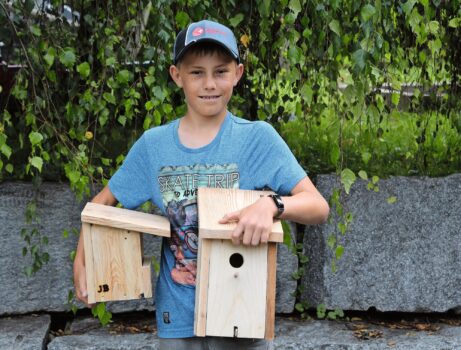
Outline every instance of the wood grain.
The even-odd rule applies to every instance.
[[[145,257],[143,258],[142,271],[142,287],[141,291],[143,292],[143,298],[152,298],[152,291],[151,270],[151,258]]]
[[[256,202],[261,196],[265,196],[274,192],[264,191],[256,191],[233,189],[207,188],[198,188],[198,199],[199,227],[199,235],[201,238],[216,239],[231,239],[231,234],[237,223],[219,224],[219,220],[227,213],[241,209]],[[280,220],[275,220],[272,231],[269,237],[269,242],[283,242],[283,230]]]
[[[96,301],[96,296],[94,274],[94,269],[93,248],[91,236],[91,224],[87,223],[82,223],[82,229],[84,248],[85,257],[85,261],[86,281],[87,284],[88,302],[93,305]]]
[[[265,333],[264,338],[271,340],[274,338],[275,332],[275,309],[276,287],[276,274],[277,252],[277,247],[276,243],[268,243],[267,262],[267,289],[266,310]]]
[[[212,247],[210,256],[209,279],[206,331],[206,336],[217,336],[247,338],[264,338],[265,334],[266,314],[267,258],[267,244],[263,244],[256,247],[239,245],[234,245],[228,240],[211,240]],[[231,266],[230,257],[234,254],[238,254],[243,257],[243,264],[239,267]],[[238,334],[233,334],[236,328]]]
[[[85,262],[87,277],[87,285],[90,303],[106,301],[139,299],[143,296],[148,297],[152,295],[150,280],[150,267],[143,266],[141,244],[142,234],[138,232],[134,232],[111,227],[84,223],[84,226],[89,224],[89,230],[84,228]],[[149,271],[149,277],[145,275]],[[149,284],[145,281],[149,279]]]
[[[81,215],[82,222],[87,223],[139,232],[147,233],[165,237],[170,237],[170,224],[167,218],[162,216],[144,213],[141,212],[94,203],[89,202],[86,205]]]
[[[210,254],[212,241],[207,239],[199,239],[199,243],[197,259],[197,270],[195,304],[194,331],[195,335],[203,337],[206,336],[207,304],[209,282],[209,276]]]

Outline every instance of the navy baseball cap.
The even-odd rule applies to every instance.
[[[218,44],[228,51],[231,56],[239,62],[240,62],[236,38],[231,30],[227,27],[216,22],[205,20],[192,23],[186,28],[180,31],[175,41],[173,61],[175,65],[183,56],[187,50],[189,48],[197,43],[206,41]]]

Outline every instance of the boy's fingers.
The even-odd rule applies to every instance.
[[[225,215],[219,221],[220,224],[223,224],[228,223],[234,221],[238,221],[239,219],[240,211],[234,211],[236,212],[232,212]]]
[[[260,239],[261,243],[267,243],[269,239],[270,231],[264,231],[262,234]]]
[[[251,240],[251,245],[256,246],[260,244],[261,241],[262,243],[262,230],[255,230],[253,233]]]
[[[249,227],[247,227],[246,229],[245,227],[245,231],[243,234],[243,239],[242,241],[244,245],[250,245],[252,241],[253,237],[255,233],[255,231]]]
[[[241,241],[241,237],[243,232],[242,229],[241,225],[237,225],[237,226],[232,233],[231,237],[232,239],[232,243],[235,245],[239,245]]]

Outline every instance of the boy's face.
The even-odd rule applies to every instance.
[[[170,74],[175,82],[184,92],[188,109],[187,114],[191,116],[206,117],[224,117],[227,111],[227,105],[232,95],[233,87],[237,84],[243,73],[243,65],[227,58],[217,53],[209,55],[186,54],[178,66],[170,66]]]

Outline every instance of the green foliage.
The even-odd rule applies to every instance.
[[[92,307],[92,313],[93,317],[97,317],[102,325],[103,326],[105,326],[110,323],[110,322],[112,318],[112,313],[108,312],[106,308],[106,304],[102,302],[101,302]]]
[[[37,212],[37,200],[33,199],[28,204],[25,211],[25,221],[26,227],[21,229],[21,236],[25,244],[22,249],[22,254],[26,259],[26,264],[23,269],[24,274],[28,277],[30,277],[42,268],[41,267],[49,262],[50,256],[45,250],[49,242],[49,238],[40,231],[40,218]]]
[[[81,15],[77,26],[64,20],[50,21],[42,12],[35,13],[28,4],[20,2],[0,6],[0,40],[5,42],[4,55],[9,63],[21,64],[13,88],[4,95],[0,126],[1,178],[67,180],[79,195],[87,194],[90,182],[106,182],[123,160],[123,155],[144,130],[181,116],[185,110],[180,91],[169,81],[168,72],[175,33],[192,21],[206,17],[217,20],[233,28],[240,43],[246,74],[237,88],[230,108],[245,118],[267,120],[279,128],[295,153],[312,174],[340,170],[348,193],[352,172],[363,170],[378,176],[425,174],[435,176],[456,172],[461,168],[460,135],[461,126],[459,90],[460,68],[458,64],[461,14],[455,1],[430,3],[426,1],[388,2],[322,1],[286,0],[278,2],[258,0],[254,3],[170,1],[143,1],[123,3],[108,1],[103,8],[91,1],[82,1],[78,9]],[[412,97],[403,95],[411,84]],[[57,1],[54,14],[65,3]]]
[[[344,318],[344,312],[340,309],[331,310],[327,310],[326,306],[323,304],[321,304],[317,306],[316,314],[318,319],[326,319],[335,320],[339,318]]]

